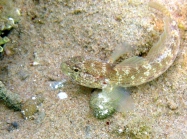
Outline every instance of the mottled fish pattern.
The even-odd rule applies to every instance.
[[[168,12],[164,7],[157,3],[151,2],[149,6],[157,10],[161,11],[164,15],[164,30],[159,39],[157,43],[152,46],[146,57],[141,57],[135,56],[131,58],[127,59],[120,63],[116,65],[108,62],[104,62],[99,60],[95,60],[90,58],[86,58],[81,56],[74,57],[63,63],[62,64],[62,70],[65,74],[69,76],[75,81],[79,84],[85,86],[93,88],[102,88],[107,85],[127,87],[135,86],[143,84],[152,80],[156,78],[166,71],[173,63],[178,53],[179,48],[180,44],[179,30],[178,29],[177,24],[171,17]]]

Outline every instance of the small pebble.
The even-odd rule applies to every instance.
[[[59,99],[64,99],[68,97],[68,95],[64,92],[59,92],[58,95]]]
[[[176,110],[178,107],[178,105],[172,100],[168,100],[167,102],[168,108],[172,110]]]
[[[11,123],[10,124],[7,129],[10,133],[12,131],[19,128],[19,126],[18,122],[15,122],[15,121]]]
[[[65,80],[61,80],[63,81],[51,81],[50,84],[50,88],[54,90],[58,89],[63,87],[65,82],[67,81]]]
[[[21,80],[24,80],[29,77],[29,73],[26,71],[22,71],[18,72],[18,75]]]

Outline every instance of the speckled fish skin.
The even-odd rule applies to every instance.
[[[152,80],[156,78],[165,72],[173,63],[178,53],[179,48],[180,44],[179,30],[178,29],[177,24],[169,15],[165,15],[164,20],[164,31],[160,37],[159,41],[155,44],[153,46],[150,50],[146,57],[142,58],[136,56],[123,61],[123,62],[116,65],[111,63],[104,62],[99,60],[95,60],[90,58],[81,57],[81,56],[74,57],[63,63],[62,64],[62,70],[66,75],[70,76],[73,80],[79,84],[87,87],[96,88],[102,88],[107,85],[127,87],[136,86],[143,84]],[[159,9],[159,3],[156,7],[149,5],[149,6],[158,10],[164,13],[163,11]]]

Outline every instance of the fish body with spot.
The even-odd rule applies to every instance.
[[[163,7],[156,3],[149,3],[149,6],[156,9],[161,11],[165,15],[164,20],[164,30],[159,39],[157,43],[154,44],[148,53],[146,57],[141,57],[135,56],[131,58],[125,60],[118,64],[114,64],[109,62],[104,62],[100,60],[96,60],[91,58],[87,58],[80,56],[74,57],[63,63],[62,64],[62,70],[65,74],[69,76],[75,81],[79,84],[87,87],[96,88],[102,88],[108,85],[126,87],[137,86],[143,84],[152,80],[158,77],[166,71],[173,63],[178,53],[180,44],[179,29],[178,31],[177,23],[168,15],[167,15],[166,11]]]

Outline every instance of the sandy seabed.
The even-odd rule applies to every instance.
[[[8,36],[12,41],[6,45],[14,48],[14,55],[6,55],[1,62],[1,72],[0,79],[8,89],[20,95],[24,101],[36,94],[42,94],[45,100],[39,108],[39,113],[36,114],[34,120],[24,120],[20,112],[15,112],[4,105],[0,103],[0,138],[4,139],[25,138],[46,139],[50,138],[57,139],[100,139],[143,138],[150,138],[185,139],[187,136],[187,36],[186,32],[187,28],[187,0],[160,0],[159,2],[167,7],[171,13],[173,17],[181,26],[180,31],[181,44],[179,53],[173,65],[162,75],[158,78],[146,84],[130,88],[131,94],[134,101],[135,109],[129,113],[123,113],[117,112],[110,117],[104,120],[98,120],[92,115],[92,111],[89,106],[89,102],[92,89],[80,86],[70,81],[70,78],[64,76],[60,68],[61,63],[70,57],[75,56],[82,55],[104,60],[108,58],[116,46],[122,42],[127,42],[137,47],[136,50],[132,55],[146,53],[150,48],[153,42],[157,40],[160,33],[163,29],[162,15],[151,9],[147,6],[148,1],[129,0],[125,1],[119,0],[115,1],[109,0],[102,1],[82,0],[35,0],[29,1],[15,0],[15,6],[20,9],[21,15],[21,19],[17,27]],[[61,81],[66,80],[63,88],[54,90],[50,89],[50,83],[54,81]],[[58,92],[64,92],[69,96],[65,99],[59,99]],[[15,128],[11,128],[13,121],[19,125]]]

